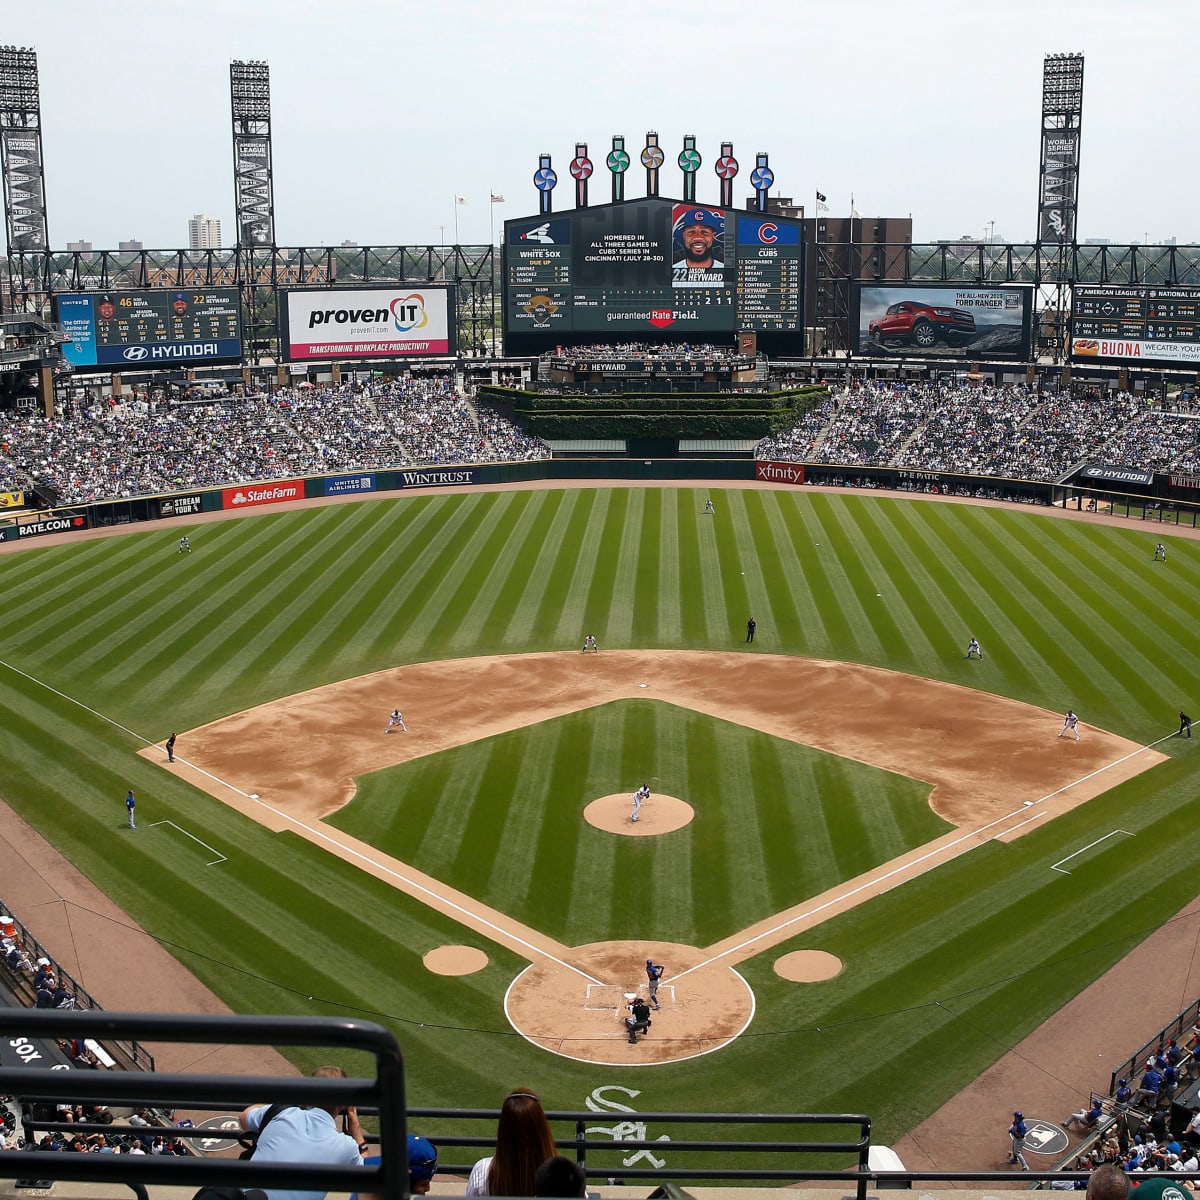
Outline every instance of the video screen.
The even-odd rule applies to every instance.
[[[731,342],[738,330],[753,330],[774,338],[780,351],[803,353],[803,224],[798,220],[661,198],[649,198],[505,222],[503,308],[506,346],[515,353],[537,352],[565,341],[615,339]]]
[[[943,358],[948,360],[1029,358],[1032,291],[1024,287],[995,288],[864,284],[857,287],[851,325],[855,336],[852,350],[863,357]]]
[[[97,367],[134,369],[173,365],[189,365],[236,361],[242,357],[242,342],[239,293],[237,288],[200,288],[66,294],[55,297],[56,318],[71,341],[62,346],[64,357],[77,368]]]

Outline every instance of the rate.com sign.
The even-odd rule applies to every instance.
[[[226,489],[222,493],[222,509],[241,509],[260,505],[280,503],[304,499],[304,483],[302,479],[293,479]]]
[[[452,355],[456,348],[452,290],[442,287],[415,287],[399,284],[385,288],[375,287],[339,289],[291,289],[284,291],[284,357],[291,361],[350,361],[377,358],[417,358]]]

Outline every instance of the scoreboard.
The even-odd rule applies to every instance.
[[[1071,317],[1071,357],[1077,361],[1102,359],[1110,361],[1200,365],[1200,288],[1094,287],[1076,285],[1073,290]]]
[[[777,348],[803,353],[803,238],[800,220],[657,198],[648,198],[505,222],[503,277],[503,308],[506,345],[515,352],[540,350],[565,342],[604,340],[731,340],[735,331],[752,330]]]
[[[68,294],[55,297],[56,317],[70,341],[62,347],[65,358],[78,368],[97,367],[135,369],[180,364],[199,364],[234,361],[243,355],[239,289],[218,287]]]

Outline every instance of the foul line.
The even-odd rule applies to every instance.
[[[148,827],[152,828],[164,824],[169,825],[185,836],[191,838],[210,852],[218,856],[215,860],[206,864],[208,866],[217,865],[221,862],[228,861],[227,857],[214,848],[180,827],[174,822],[168,819],[151,823]]]
[[[1104,841],[1115,836],[1135,836],[1131,833],[1121,829],[1117,829],[1097,839],[1091,843],[1051,865],[1050,869],[1066,875],[1072,873],[1061,869],[1062,864],[1085,852]]]
[[[1028,807],[1041,804],[1113,768],[1177,735],[1173,732],[1145,745],[1139,747],[1030,803],[1015,811],[969,831],[958,838],[887,872],[792,917],[675,975],[675,980],[710,966],[763,940],[774,936],[800,922],[808,920],[829,908],[843,904],[848,900],[932,859],[961,849],[964,843],[977,839],[979,835],[1024,813]],[[1030,821],[1023,821],[1017,826],[1010,827],[1006,832],[1011,832]]]
[[[514,933],[503,929],[479,913],[473,911],[332,836],[322,829],[312,827],[262,801],[256,794],[248,793],[207,771],[197,767],[176,756],[180,762],[245,799],[259,805],[296,828],[302,830],[314,841],[321,839],[343,852],[369,864],[372,868],[403,882],[405,890],[418,891],[469,919],[464,924],[478,923],[500,935],[493,939],[499,944],[514,943],[530,951],[539,959],[547,959],[579,975],[590,982],[603,986],[601,981]],[[158,746],[157,742],[148,739],[102,713],[1,659],[0,665],[138,740],[147,746]]]

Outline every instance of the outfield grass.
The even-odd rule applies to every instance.
[[[882,1140],[895,1140],[1193,897],[1198,842],[1192,742],[1166,742],[1172,760],[1009,845],[989,844],[741,966],[759,998],[756,1020],[735,1050],[638,1073],[580,1065],[534,1050],[504,1026],[500,1000],[522,961],[294,837],[272,834],[139,757],[141,743],[277,697],[404,662],[577,647],[588,630],[608,647],[710,648],[846,659],[964,684],[1063,711],[1145,743],[1170,731],[1200,678],[1193,612],[1200,576],[1196,543],[1177,541],[1166,564],[1151,562],[1160,529],[1067,523],[1036,513],[805,491],[721,491],[716,518],[702,515],[704,490],[586,488],[374,500],[193,527],[191,556],[176,556],[178,526],[3,556],[7,615],[0,649],[1,759],[4,798],[239,1011],[366,1012],[394,1025],[407,1054],[413,1104],[495,1104],[512,1083],[537,1086],[551,1107],[579,1108],[592,1087],[618,1081],[642,1090],[636,1107],[870,1111]],[[860,867],[853,860],[789,862],[799,825],[812,845],[842,846],[828,797],[868,789],[842,763],[664,706],[649,707],[661,736],[652,770],[639,707],[630,701],[369,778],[342,823],[370,823],[402,859],[406,845],[461,879],[498,837],[508,860],[563,858],[562,878],[531,877],[528,895],[495,866],[483,884],[494,901],[569,941],[636,935],[700,941],[725,929],[722,906],[768,907]],[[560,796],[631,789],[642,773],[680,781],[673,791],[727,788],[756,802],[746,823],[731,818],[712,844],[692,831],[619,851],[569,817]],[[786,984],[770,968],[777,954],[803,947],[829,949],[848,963],[843,975],[819,985]],[[420,955],[448,941],[482,945],[492,960],[483,973],[451,982],[428,975]],[[477,782],[538,812],[538,825],[517,838],[502,803],[482,812]],[[199,866],[191,843],[149,824],[168,816],[231,857],[217,869]],[[1048,866],[1116,827],[1131,831],[1062,876]],[[622,892],[630,878],[652,897],[650,917],[631,930]],[[924,815],[892,819],[896,844],[929,835]],[[139,834],[122,830],[127,787],[139,792]],[[911,784],[901,783],[888,811],[909,814]],[[971,634],[984,644],[982,664],[961,657]],[[866,861],[892,852],[876,844],[847,851]],[[756,644],[742,643],[749,614],[759,622]],[[406,718],[420,721],[420,697],[405,697]]]

